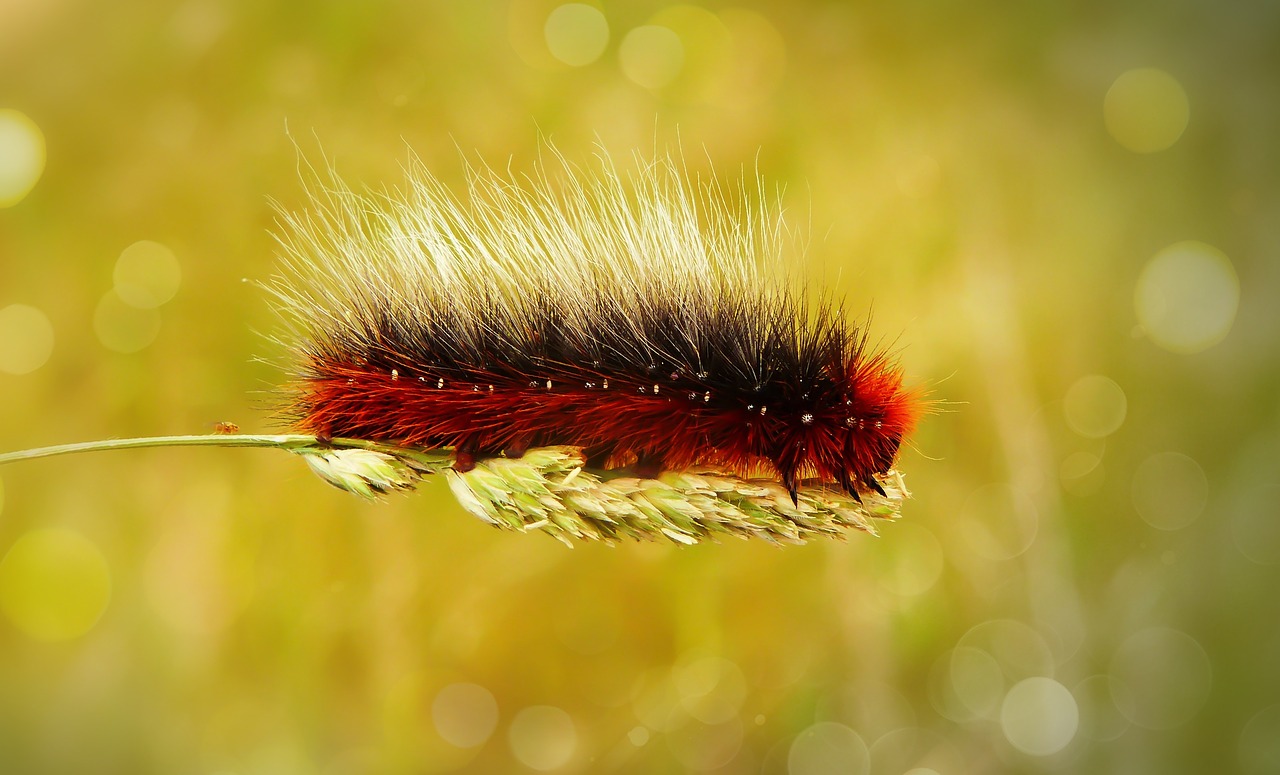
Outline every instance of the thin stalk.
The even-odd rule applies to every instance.
[[[404,453],[408,450],[388,444],[358,439],[333,439],[321,441],[314,436],[295,434],[272,435],[236,434],[204,434],[112,439],[66,444],[23,450],[0,454],[0,465],[28,460],[79,453],[124,449],[201,446],[206,447],[247,447],[276,448],[294,452],[306,449],[364,449],[392,454]],[[421,450],[412,450],[420,454]]]
[[[315,474],[333,486],[372,500],[387,493],[414,489],[426,475],[454,468],[448,483],[465,510],[498,527],[520,531],[541,530],[568,544],[573,539],[614,541],[622,537],[659,538],[686,545],[722,535],[757,536],[777,543],[802,543],[810,537],[838,535],[845,527],[874,532],[871,519],[895,519],[908,492],[896,470],[877,476],[880,488],[857,499],[823,487],[793,493],[772,480],[743,480],[720,471],[668,471],[655,479],[639,478],[632,470],[593,471],[586,468],[582,450],[564,446],[529,449],[519,458],[485,458],[460,471],[452,466],[457,458],[452,450],[407,448],[376,441],[346,438],[322,439],[309,435],[208,434],[111,439],[43,447],[0,454],[0,465],[55,456],[120,449],[188,447],[256,447],[281,449],[301,456]]]

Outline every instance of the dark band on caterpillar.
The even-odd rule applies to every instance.
[[[811,308],[793,283],[773,280],[759,265],[780,262],[776,211],[755,212],[693,183],[669,161],[644,167],[625,187],[609,165],[592,176],[570,168],[558,189],[542,174],[520,188],[492,173],[474,172],[467,198],[457,200],[421,168],[411,171],[409,193],[383,200],[341,189],[326,194],[317,215],[290,218],[292,229],[282,240],[297,275],[279,291],[303,323],[292,411],[297,428],[316,435],[373,439],[414,447],[454,447],[460,471],[482,458],[547,445],[581,446],[591,467],[630,467],[641,478],[711,464],[746,475],[774,474],[793,495],[808,480],[837,485],[857,499],[860,492],[884,492],[874,477],[889,471],[921,405],[889,354],[869,348],[865,331],[849,323],[839,303]]]

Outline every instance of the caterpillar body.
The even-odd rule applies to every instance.
[[[271,286],[285,314],[298,365],[288,409],[295,427],[318,436],[364,438],[415,447],[453,447],[461,471],[480,456],[517,455],[530,446],[578,446],[594,468],[632,467],[640,477],[705,464],[740,474],[775,476],[793,495],[809,481],[840,486],[852,496],[881,489],[874,476],[888,472],[920,411],[920,400],[889,353],[869,347],[866,332],[848,321],[839,302],[812,305],[783,265],[788,234],[779,208],[748,178],[734,186],[692,177],[677,160],[644,161],[625,175],[607,155],[585,170],[557,157],[525,177],[469,166],[465,192],[458,196],[419,163],[410,163],[404,188],[380,193],[357,192],[339,183],[313,184],[308,210],[281,214],[279,234],[284,270]]]

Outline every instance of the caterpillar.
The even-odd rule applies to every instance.
[[[777,201],[765,195],[759,177],[744,176],[733,185],[691,174],[677,157],[642,158],[625,174],[606,153],[589,166],[575,165],[555,152],[524,175],[467,163],[465,189],[458,195],[416,159],[409,162],[402,188],[360,192],[315,169],[305,209],[279,210],[277,235],[283,268],[269,286],[279,303],[296,366],[285,411],[294,428],[324,438],[349,437],[456,450],[455,470],[467,471],[479,457],[518,456],[527,448],[560,445],[580,448],[591,468],[630,467],[640,477],[707,464],[744,476],[769,476],[792,494],[810,482],[842,488],[851,496],[883,491],[875,476],[889,472],[923,405],[890,352],[870,347],[865,329],[849,321],[839,300],[809,301],[803,280],[789,275],[784,261],[790,234]]]

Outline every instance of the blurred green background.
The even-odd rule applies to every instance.
[[[0,450],[106,437],[207,432],[219,420],[267,431],[284,349],[268,338],[276,323],[257,281],[273,273],[271,197],[290,208],[303,205],[296,149],[326,155],[356,185],[397,184],[410,147],[447,181],[460,180],[459,151],[526,170],[545,135],[573,160],[681,142],[694,167],[759,168],[808,237],[807,270],[860,316],[874,305],[873,335],[898,342],[910,377],[944,401],[900,461],[916,496],[883,535],[781,549],[761,544],[564,546],[541,536],[500,533],[461,512],[441,480],[377,506],[325,486],[284,453],[252,450],[149,450],[31,462],[0,469],[0,771],[130,773],[708,772],[934,774],[1009,772],[1280,773],[1280,141],[1280,4],[1192,1],[1061,4],[758,2],[310,2],[7,0],[0,4]]]

